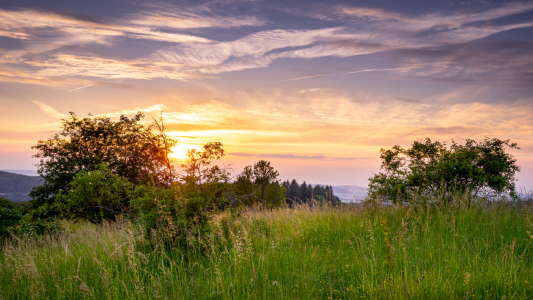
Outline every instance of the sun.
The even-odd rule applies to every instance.
[[[171,148],[171,152],[172,151],[169,155],[170,157],[178,159],[185,159],[188,149],[196,149],[197,147],[193,145],[187,144],[180,144]]]

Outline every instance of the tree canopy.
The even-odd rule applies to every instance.
[[[68,119],[63,119],[61,131],[46,140],[41,140],[32,148],[38,150],[34,157],[39,158],[38,171],[43,179],[44,184],[33,189],[30,195],[34,198],[33,205],[39,207],[52,203],[54,196],[61,192],[66,193],[70,190],[69,184],[77,173],[84,171],[88,172],[97,170],[103,162],[108,166],[111,173],[127,179],[134,184],[145,184],[151,182],[156,185],[167,185],[173,178],[173,173],[168,156],[176,141],[167,137],[161,132],[160,123],[149,125],[140,124],[144,114],[140,112],[131,117],[120,115],[118,122],[104,116],[78,118],[73,112]]]
[[[516,143],[512,143],[508,140],[492,139],[486,138],[482,143],[467,139],[464,145],[458,144],[454,140],[449,148],[443,143],[437,141],[433,142],[428,138],[424,141],[415,141],[412,147],[405,149],[397,145],[388,150],[381,149],[382,171],[369,179],[369,195],[374,196],[386,197],[393,201],[405,199],[409,193],[429,193],[433,195],[446,198],[455,193],[465,193],[475,196],[494,193],[507,193],[516,198],[515,181],[514,177],[515,173],[520,171],[513,156],[505,151],[505,147],[512,149],[519,149]]]

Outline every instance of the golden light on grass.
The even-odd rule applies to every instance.
[[[168,155],[172,158],[181,159],[185,159],[186,157],[187,151],[190,149],[197,149],[197,146],[188,144],[179,144],[171,148],[172,151],[170,155]]]

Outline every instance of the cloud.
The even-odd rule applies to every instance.
[[[0,60],[0,65],[19,72],[18,76],[0,76],[3,81],[54,83],[43,79],[73,78],[140,79],[147,80],[161,78],[180,80],[200,79],[227,72],[267,67],[274,61],[281,59],[309,59],[331,56],[342,58],[381,52],[399,54],[462,45],[500,32],[533,26],[533,22],[516,22],[509,24],[493,26],[478,23],[533,10],[533,3],[510,3],[499,7],[466,15],[462,13],[442,14],[435,13],[416,17],[406,17],[394,12],[378,9],[343,6],[335,7],[331,13],[348,19],[343,26],[306,30],[265,30],[249,34],[231,41],[217,41],[193,35],[174,32],[179,29],[224,27],[259,26],[266,24],[264,20],[234,12],[222,13],[212,4],[183,8],[164,4],[148,5],[146,11],[132,14],[127,18],[105,23],[87,19],[37,10],[0,11],[0,32],[24,41],[25,48],[7,52]],[[471,63],[480,60],[473,54],[473,61],[442,58],[436,61],[413,57],[399,57],[394,61],[400,66],[395,68],[358,70],[346,74],[365,72],[389,72],[391,76],[409,76],[416,78],[446,79],[448,74],[468,73],[473,77],[483,73],[481,63]],[[66,45],[100,44],[111,48],[117,38],[141,39],[174,43],[174,46],[163,47],[144,57],[135,59],[107,58],[97,54],[86,54],[64,53],[58,49]],[[506,72],[514,72],[513,81],[529,76],[532,71],[529,62],[521,67],[519,71],[512,71],[517,61],[516,57],[501,55],[499,59]],[[328,75],[318,74],[285,79],[291,81]],[[520,59],[528,61],[527,56],[531,53],[524,53]],[[494,63],[489,65],[494,68],[498,68]]]
[[[409,19],[402,17],[401,14],[390,11],[383,9],[368,8],[362,7],[357,7],[340,5],[335,8],[335,13],[348,16],[362,18],[366,18],[382,20],[392,19],[399,20],[409,20]]]
[[[48,51],[66,45],[80,45],[92,43],[107,45],[111,45],[113,38],[120,37],[128,37],[136,39],[142,39],[180,43],[181,42],[195,42],[199,43],[210,42],[210,40],[203,38],[185,34],[165,32],[158,31],[156,26],[140,26],[134,25],[135,20],[120,20],[116,23],[102,23],[91,20],[83,19],[68,15],[54,13],[54,12],[34,10],[29,9],[12,11],[0,9],[0,32],[9,32],[9,37],[28,40],[38,35],[44,34],[52,36],[45,41],[41,38],[37,39],[47,45],[41,52]]]
[[[388,54],[389,59],[396,61],[399,65],[404,65],[406,69],[402,69],[397,73],[405,78],[413,78],[436,82],[448,82],[458,84],[488,84],[506,86],[531,86],[533,82],[533,42],[481,41],[476,41],[449,49],[416,49],[395,51]]]
[[[466,43],[489,36],[495,33],[533,26],[533,22],[527,22],[496,26],[477,25],[473,22],[508,16],[533,9],[532,4],[509,4],[500,8],[465,16],[461,14],[443,15],[431,14],[414,19],[402,18],[397,14],[385,12],[381,10],[363,9],[348,10],[355,14],[372,16],[370,23],[362,27],[346,26],[312,30],[273,30],[254,33],[231,42],[215,42],[207,44],[188,43],[165,48],[157,51],[148,57],[149,60],[162,61],[193,66],[198,69],[194,72],[213,74],[268,66],[275,60],[282,58],[296,58],[307,59],[330,56],[343,57],[406,49],[421,49]],[[400,75],[402,70],[398,68]]]
[[[50,116],[59,119],[64,119],[69,117],[69,115],[58,112],[57,110],[48,105],[36,100],[33,100],[32,102],[37,105],[38,105],[41,110]]]
[[[342,16],[351,17],[362,18],[366,21],[375,21],[374,26],[386,27],[397,31],[401,30],[406,31],[418,31],[427,30],[433,28],[441,30],[446,29],[455,29],[459,28],[463,25],[477,22],[490,21],[504,17],[527,12],[533,10],[533,3],[529,2],[521,3],[516,2],[514,3],[509,3],[488,10],[477,12],[456,12],[451,14],[433,13],[418,17],[407,17],[401,14],[391,11],[380,9],[350,6],[337,6],[332,13]]]
[[[279,49],[290,47],[298,47],[310,45],[320,39],[331,35],[343,28],[341,27],[313,30],[275,30],[259,32],[251,34],[231,42],[222,42],[207,44],[186,44],[169,47],[157,51],[148,57],[148,60],[162,61],[187,65],[198,67],[204,67],[198,70],[203,73],[218,73],[237,70],[267,66],[278,55],[274,54],[268,55],[266,53]],[[237,58],[230,62],[226,62],[231,58]]]
[[[140,107],[132,109],[123,110],[109,113],[95,115],[91,117],[100,117],[104,116],[112,118],[113,117],[118,117],[122,115],[132,115],[141,112],[148,113],[158,111],[163,111],[166,106],[162,104],[158,104],[152,106],[144,107]],[[61,113],[52,107],[48,105],[37,100],[31,101],[38,106],[44,112],[48,115],[54,118],[59,119],[66,119],[70,117],[70,114],[65,114]]]
[[[416,100],[400,97],[397,97],[394,99],[401,101],[409,103],[423,103],[422,101]]]
[[[144,5],[148,10],[148,12],[144,11],[140,13],[133,14],[130,23],[132,24],[150,27],[182,29],[195,28],[207,28],[212,27],[223,28],[227,28],[247,26],[260,26],[265,25],[266,21],[255,16],[247,15],[243,15],[239,13],[233,12],[233,15],[227,13],[228,7],[224,7],[225,11],[216,11],[212,5],[214,3],[208,3],[195,6],[179,6],[162,3]]]
[[[351,160],[370,159],[367,157],[335,157],[324,155],[313,155],[309,156],[292,154],[276,154],[272,153],[264,154],[256,154],[244,153],[232,152],[227,155],[246,157],[269,158],[297,159],[302,160]]]
[[[65,54],[60,54],[44,59],[23,59],[17,63],[26,67],[33,67],[35,71],[16,71],[21,77],[7,76],[3,79],[17,82],[24,81],[31,79],[38,81],[44,78],[48,79],[52,78],[80,78],[87,77],[111,79],[143,79],[148,80],[156,78],[162,78],[182,80],[205,77],[200,74],[190,72],[181,65],[177,64],[152,62],[132,60],[122,60],[84,56],[80,56]],[[63,83],[69,84],[68,80]],[[2,77],[0,72],[0,80]]]

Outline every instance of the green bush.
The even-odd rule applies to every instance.
[[[433,142],[428,138],[423,142],[415,141],[411,148],[404,149],[398,145],[389,150],[381,149],[382,169],[383,171],[369,179],[369,194],[372,198],[383,197],[394,202],[402,201],[406,199],[420,197],[427,199],[431,198],[441,202],[448,202],[457,194],[467,194],[473,197],[477,197],[481,195],[507,193],[513,197],[517,198],[514,180],[514,174],[521,169],[515,164],[516,159],[505,151],[505,147],[519,149],[515,143],[510,143],[509,140],[492,139],[486,138],[482,143],[467,139],[463,146],[453,141],[451,146],[447,148],[445,143]]]
[[[210,230],[209,223],[211,217],[217,210],[216,206],[212,200],[204,198],[199,195],[188,195],[185,197],[181,186],[177,184],[170,188],[165,188],[150,186],[138,186],[132,194],[132,200],[131,204],[136,213],[135,220],[142,225],[148,237],[151,239],[157,238],[157,240],[151,242],[162,242],[167,245],[178,246],[185,246],[190,237],[204,236]]]
[[[156,234],[174,242],[184,241],[191,232],[201,233],[206,231],[211,212],[216,210],[215,202],[211,198],[205,197],[199,189],[184,188],[187,192],[185,197],[181,189],[185,186],[177,184],[170,188],[159,187],[151,185],[134,185],[125,178],[112,174],[106,164],[101,164],[98,170],[90,172],[82,171],[76,175],[71,183],[68,193],[60,193],[57,197],[54,208],[59,212],[62,217],[69,219],[85,219],[96,224],[106,221],[113,221],[120,217],[129,218],[142,224],[149,236]],[[208,187],[207,182],[204,186],[204,192]]]
[[[106,220],[115,220],[118,215],[129,215],[133,216],[134,212],[130,203],[131,198],[131,194],[135,187],[125,178],[112,174],[106,164],[101,164],[97,170],[91,172],[83,171],[77,173],[69,185],[69,191],[66,193],[61,192],[56,196],[55,207],[63,217],[70,218],[83,218],[88,220],[93,223],[100,223]]]

